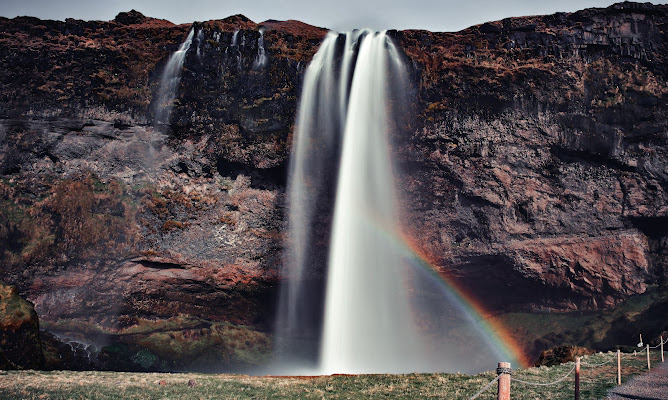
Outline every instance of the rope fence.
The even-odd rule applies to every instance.
[[[569,377],[572,372],[576,369],[576,365],[574,364],[570,371],[564,376],[561,378],[555,381],[547,383],[531,382],[522,380],[517,378],[511,377],[511,381],[513,381],[529,385],[540,386],[548,386],[555,385],[562,382]]]
[[[600,367],[608,364],[612,362],[616,358],[612,357],[611,359],[602,363],[597,364],[583,363],[580,365],[591,367]]]
[[[661,340],[659,344],[655,346],[650,347],[650,349],[657,348],[664,345],[664,344],[668,343],[668,339],[667,337],[666,341]]]
[[[477,398],[496,383],[498,383],[497,400],[510,400],[510,394],[511,382],[515,382],[520,384],[534,386],[550,386],[559,384],[565,381],[572,375],[574,375],[573,379],[574,387],[574,396],[575,400],[580,400],[580,377],[581,367],[586,367],[591,374],[598,368],[603,367],[617,360],[617,385],[621,385],[622,369],[622,353],[618,349],[608,360],[601,363],[590,363],[586,361],[582,362],[587,356],[580,357],[576,357],[573,367],[563,376],[554,381],[548,382],[534,382],[525,380],[512,376],[513,371],[509,363],[505,362],[499,362],[497,370],[497,377],[485,385],[474,395],[468,400],[473,400]],[[650,350],[655,349],[660,347],[660,360],[664,363],[664,345],[668,343],[668,337],[665,341],[661,336],[659,344],[653,346],[645,345],[647,361],[647,370],[651,370],[650,355]],[[637,354],[635,350],[633,355],[624,352],[624,358],[630,357],[637,358]],[[637,346],[643,348],[642,336],[640,336],[640,342]],[[591,383],[589,379],[586,383]]]
[[[478,397],[490,387],[499,380],[499,379],[501,375],[497,375],[497,377],[491,381],[481,389],[473,396],[468,400],[473,400],[477,398]]]

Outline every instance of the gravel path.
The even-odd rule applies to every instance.
[[[644,400],[668,400],[668,362],[658,364],[651,369],[649,373],[637,376],[620,386],[610,390],[606,399],[611,400],[627,400],[631,399]]]

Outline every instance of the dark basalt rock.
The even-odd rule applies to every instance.
[[[594,354],[595,351],[585,348],[574,346],[560,346],[542,352],[535,366],[554,366],[563,363],[575,361],[575,357],[580,357],[586,355]]]
[[[120,12],[114,19],[114,21],[120,24],[127,25],[141,24],[148,19],[141,13],[133,9],[128,12]]]
[[[90,350],[86,349],[82,346],[72,343],[68,343],[49,332],[43,330],[39,332],[45,359],[44,369],[49,370],[70,370],[74,371],[81,370],[93,370],[100,369],[100,365],[93,358]]]

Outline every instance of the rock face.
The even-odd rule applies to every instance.
[[[451,35],[416,31],[399,33],[409,58],[414,59],[420,82],[418,96],[425,106],[410,140],[414,146],[403,146],[406,173],[403,184],[410,200],[406,220],[421,223],[413,228],[414,236],[442,266],[453,269],[471,289],[482,280],[506,283],[507,288],[488,286],[488,304],[555,309],[593,309],[612,306],[625,296],[645,292],[647,284],[665,281],[665,257],[666,185],[666,82],[665,7],[623,2],[604,10],[594,9],[568,14],[512,19],[488,23]]]
[[[191,368],[184,358],[206,357],[200,348],[184,349],[180,355],[165,350],[187,338],[198,338],[203,347],[215,345],[220,368],[251,366],[261,361],[269,348],[284,242],[284,196],[293,123],[304,69],[327,31],[295,21],[254,23],[242,15],[190,25],[175,25],[130,11],[111,21],[44,21],[33,18],[0,19],[0,205],[0,278],[19,287],[35,305],[44,327],[70,342],[94,337],[102,359],[127,364],[129,369]],[[403,193],[405,235],[443,272],[451,276],[494,312],[602,310],[649,289],[664,290],[668,259],[668,105],[666,28],[668,7],[625,2],[607,8],[490,22],[455,33],[408,31],[390,33],[403,50],[412,75],[413,121],[394,138],[398,164],[397,185]],[[153,124],[154,99],[163,67],[191,29],[195,31],[168,126]]]
[[[45,361],[39,337],[39,324],[37,315],[32,304],[21,298],[16,287],[7,285],[0,281],[0,369],[36,369],[43,368]]]
[[[615,306],[625,297],[645,292],[650,284],[665,285],[666,267],[666,128],[665,8],[624,2],[604,10],[585,10],[577,13],[506,20],[474,27],[456,34],[408,32],[400,33],[408,56],[415,61],[420,83],[418,95],[425,106],[410,139],[398,139],[415,145],[403,146],[399,156],[405,160],[402,184],[408,199],[405,220],[415,241],[426,245],[424,251],[494,309],[519,311],[593,310]],[[608,343],[625,339],[611,334]],[[529,351],[541,350],[539,340]],[[432,51],[425,51],[425,42],[432,43]]]

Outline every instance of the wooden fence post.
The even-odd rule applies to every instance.
[[[580,362],[581,358],[580,357],[576,357],[575,370],[575,388],[574,390],[575,400],[580,400]]]
[[[497,375],[499,375],[498,384],[497,400],[510,400],[511,368],[511,364],[507,362],[498,362]]]
[[[647,358],[647,367],[649,371],[650,369],[650,350],[649,345],[646,346]]]
[[[617,381],[618,385],[621,385],[621,356],[619,348],[617,351]]]

